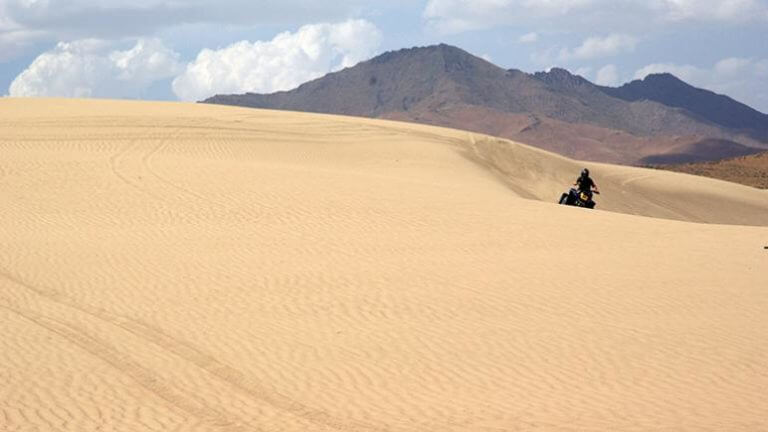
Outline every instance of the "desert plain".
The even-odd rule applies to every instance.
[[[575,161],[514,142],[456,130],[358,118],[177,103],[2,98],[0,110],[0,431],[768,431],[768,244],[768,191],[679,173]],[[555,204],[585,165],[602,190],[595,212]]]

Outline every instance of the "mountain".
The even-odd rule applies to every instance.
[[[704,120],[726,127],[754,134],[756,138],[764,140],[768,138],[768,116],[748,106],[723,95],[719,95],[707,90],[696,88],[668,73],[650,75],[642,80],[636,80],[615,89],[605,87],[604,92],[627,101],[652,100],[668,106],[684,109]]]
[[[761,153],[742,157],[732,158],[711,162],[679,164],[680,165],[669,165],[657,166],[656,168],[714,178],[750,186],[763,189],[768,189],[768,152]]]
[[[269,94],[217,95],[203,102],[252,107],[350,115],[417,122],[463,129],[509,138],[579,159],[640,165],[649,157],[663,163],[667,154],[676,162],[682,148],[694,150],[693,160],[710,160],[709,146],[700,144],[715,139],[719,144],[715,157],[745,155],[744,147],[768,149],[768,117],[726,97],[692,87],[670,76],[652,76],[616,89],[596,85],[563,69],[555,68],[547,72],[529,74],[513,69],[505,70],[458,48],[442,45],[389,52],[357,65],[306,83],[293,90]],[[674,90],[671,96],[666,95],[666,89]]]
[[[746,146],[728,140],[712,139],[706,139],[691,143],[686,143],[670,148],[667,153],[659,155],[654,155],[645,157],[640,160],[641,164],[655,165],[682,164],[711,161],[716,161],[728,158],[751,155],[763,152],[764,150]]]

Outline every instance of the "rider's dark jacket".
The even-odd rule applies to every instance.
[[[593,180],[588,176],[580,176],[576,182],[579,192],[584,192],[591,193],[592,188],[595,184]]]

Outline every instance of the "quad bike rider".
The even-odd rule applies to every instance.
[[[599,194],[599,189],[589,175],[589,170],[584,168],[574,184],[577,188],[573,188],[567,193],[562,194],[559,202],[560,204],[569,205],[593,209],[596,205],[592,198],[594,193]]]

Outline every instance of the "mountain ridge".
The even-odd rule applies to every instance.
[[[670,73],[649,74],[643,80],[635,80],[616,88],[606,88],[606,92],[627,101],[634,101],[643,99],[656,101],[666,105],[683,108],[711,122],[734,129],[747,128],[757,123],[763,126],[759,131],[760,138],[768,138],[768,115],[762,113],[725,95],[717,94],[709,90],[693,87]],[[682,101],[688,102],[683,105]]]
[[[655,85],[659,77],[652,77],[615,88],[599,86],[562,68],[530,74],[514,69],[505,69],[450,45],[442,44],[387,52],[354,66],[305,83],[292,90],[269,94],[217,95],[202,102],[251,107],[338,114],[419,122],[492,134],[516,140],[569,156],[604,162],[636,164],[650,156],[663,163],[665,154],[681,146],[704,149],[702,154],[694,155],[693,160],[703,160],[744,154],[743,147],[768,149],[768,116],[726,97],[684,84],[668,85],[698,104],[706,101],[706,109],[688,105],[682,95],[676,104],[667,101]],[[707,147],[694,144],[706,140],[718,140],[721,144],[714,155],[705,154]],[[726,110],[737,107],[736,114],[726,115],[715,111],[718,105]],[[468,120],[482,116],[480,112],[495,122]],[[668,77],[662,77],[661,83],[675,82]]]
[[[768,189],[768,151],[764,151],[759,153],[713,161],[703,162],[694,162],[661,166],[650,164],[650,167],[655,168],[701,176],[737,183],[761,189]]]

